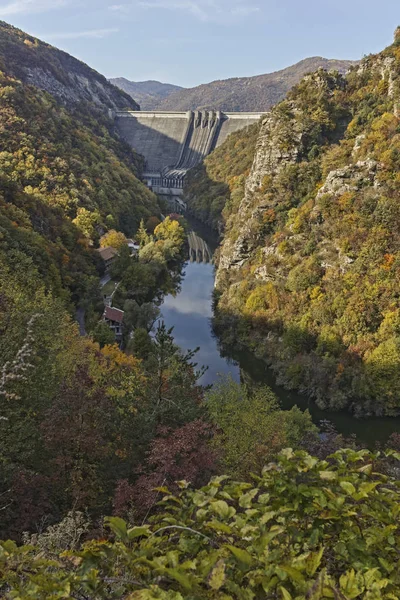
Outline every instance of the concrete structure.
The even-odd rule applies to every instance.
[[[129,248],[131,256],[134,256],[138,255],[140,249],[140,245],[136,240],[128,239],[127,240],[127,244]]]
[[[189,258],[190,262],[205,263],[213,262],[213,254],[207,243],[201,238],[192,230],[188,235],[189,254]]]
[[[249,126],[261,119],[262,113],[224,113],[219,111],[157,112],[121,111],[114,113],[116,125],[121,135],[136,151],[144,156],[146,162],[143,179],[151,190],[162,195],[179,196],[183,194],[184,181],[187,171],[195,166],[205,158],[210,152],[223,143],[230,134]]]

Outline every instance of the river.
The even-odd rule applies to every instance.
[[[167,296],[161,308],[162,317],[168,327],[174,327],[173,335],[177,344],[184,350],[200,348],[196,356],[197,364],[208,368],[201,380],[202,385],[211,385],[221,376],[231,375],[236,381],[246,380],[265,383],[273,389],[284,408],[290,409],[294,404],[303,409],[309,409],[314,421],[318,424],[322,420],[330,420],[339,432],[345,435],[355,434],[363,442],[371,446],[377,441],[386,441],[392,432],[400,432],[400,418],[390,418],[378,417],[366,419],[356,419],[348,413],[323,411],[318,408],[313,401],[304,396],[277,386],[272,372],[264,362],[256,358],[249,352],[238,352],[233,350],[230,358],[223,358],[219,352],[217,340],[213,334],[211,325],[212,311],[212,293],[214,286],[214,267],[211,260],[218,243],[215,235],[209,228],[190,218],[190,225],[193,230],[189,237],[189,260],[186,265],[180,292],[175,296]]]

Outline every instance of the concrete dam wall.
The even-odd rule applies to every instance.
[[[126,140],[136,151],[145,157],[145,171],[142,176],[144,180],[156,193],[181,195],[183,193],[184,179],[187,171],[195,166],[205,158],[210,152],[223,143],[230,134],[251,125],[261,118],[262,113],[224,113],[219,111],[157,112],[126,111],[114,112],[116,126],[122,138]]]

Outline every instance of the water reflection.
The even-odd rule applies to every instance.
[[[218,244],[209,229],[195,222],[196,232],[192,231],[189,235],[189,255],[180,291],[176,297],[167,296],[161,308],[164,321],[168,327],[174,327],[175,342],[184,350],[200,347],[196,359],[199,365],[209,367],[200,382],[204,385],[213,384],[221,374],[225,375],[230,374],[237,382],[241,379],[249,383],[265,383],[272,388],[280,400],[283,407],[289,409],[296,404],[302,409],[309,409],[315,422],[328,419],[334,423],[338,431],[346,435],[356,433],[359,440],[371,445],[377,440],[386,441],[390,434],[400,430],[400,419],[386,418],[356,419],[347,413],[328,412],[320,410],[311,400],[292,391],[286,390],[276,385],[274,375],[264,362],[253,356],[250,352],[240,351],[234,348],[226,349],[219,349],[211,328],[212,308],[212,294],[214,283],[213,251]],[[226,353],[225,357],[220,354],[221,350]]]
[[[200,237],[193,231],[191,231],[188,236],[189,254],[189,259],[191,263],[195,262],[200,263],[207,263],[212,262],[213,253],[207,242]]]
[[[238,382],[240,377],[238,366],[228,359],[221,357],[218,349],[216,340],[213,336],[211,328],[212,306],[212,292],[214,284],[214,266],[209,262],[189,262],[185,268],[185,273],[180,292],[176,297],[167,296],[161,308],[164,321],[168,327],[174,327],[173,335],[177,344],[184,350],[201,347],[196,356],[196,360],[200,366],[207,366],[208,370],[202,378],[200,383],[207,385],[214,383],[219,374],[230,374]],[[206,245],[211,254],[208,254],[210,261],[213,257],[208,245]]]

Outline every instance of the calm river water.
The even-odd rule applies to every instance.
[[[190,219],[190,224],[193,230],[189,237],[190,259],[185,268],[185,273],[180,292],[176,297],[167,296],[161,308],[163,319],[168,327],[174,327],[175,342],[184,350],[201,347],[196,356],[196,363],[209,367],[201,381],[203,385],[213,384],[219,376],[230,375],[237,381],[250,379],[255,382],[267,383],[278,396],[283,407],[290,409],[294,404],[303,409],[309,409],[315,422],[326,419],[334,423],[338,431],[346,435],[355,433],[360,440],[370,445],[377,441],[385,441],[392,432],[400,432],[400,418],[384,418],[356,419],[347,413],[321,411],[313,402],[306,397],[284,389],[276,385],[273,374],[264,362],[256,358],[248,352],[235,352],[229,360],[220,355],[216,338],[212,334],[211,322],[212,312],[212,293],[214,285],[214,267],[210,260],[217,245],[217,241],[212,231],[198,222]]]

